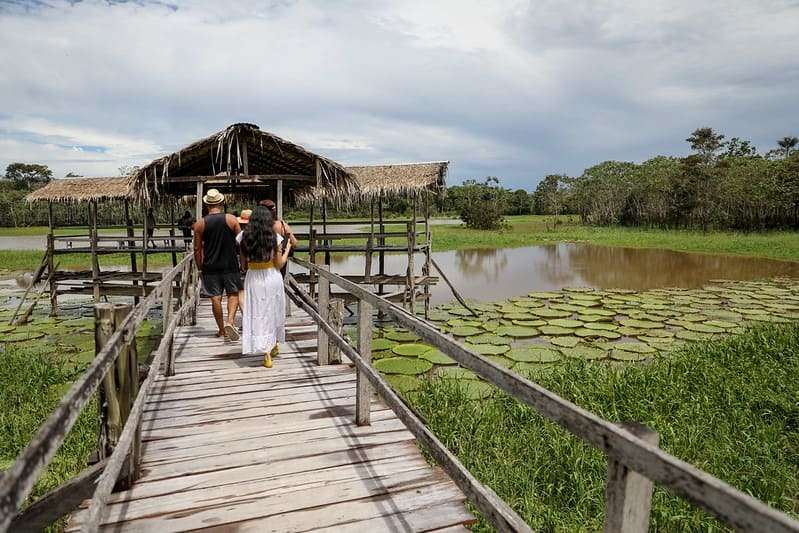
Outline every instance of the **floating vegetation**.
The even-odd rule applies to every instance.
[[[583,359],[611,365],[635,364],[659,356],[668,356],[669,352],[686,343],[705,341],[742,332],[747,323],[770,322],[781,323],[799,319],[799,284],[791,280],[777,279],[766,282],[717,281],[700,289],[665,288],[639,292],[624,290],[594,290],[586,288],[568,288],[561,291],[536,292],[495,303],[471,303],[480,316],[476,317],[458,305],[442,305],[433,310],[431,316],[440,330],[451,335],[471,351],[515,372],[533,377],[548,372],[564,358]],[[393,384],[401,391],[416,390],[413,381],[435,377],[469,382],[469,397],[479,399],[490,393],[493,387],[484,383],[471,371],[461,367],[450,357],[438,350],[423,344],[415,334],[396,328],[387,328],[373,342],[375,366],[391,378]],[[0,339],[20,333],[28,335],[60,328],[72,323],[91,328],[91,319],[77,319],[58,323],[40,324],[39,329],[18,329],[0,335]]]

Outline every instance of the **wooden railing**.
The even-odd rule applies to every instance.
[[[172,339],[176,328],[188,318],[193,322],[199,290],[198,276],[192,254],[188,254],[173,268],[164,274],[157,288],[134,307],[127,305],[97,304],[95,308],[95,335],[97,354],[87,369],[74,383],[53,412],[15,462],[0,478],[0,532],[39,530],[71,511],[85,498],[92,497],[89,517],[83,526],[85,531],[95,531],[105,509],[106,499],[117,483],[130,483],[138,477],[141,447],[140,427],[143,408],[149,388],[163,366],[163,373],[174,374]],[[102,401],[100,462],[41,498],[20,513],[19,509],[28,497],[35,483],[50,463],[80,414],[98,390]],[[159,303],[163,306],[163,325],[161,342],[155,351],[145,380],[140,384],[135,345],[136,332],[152,308]]]
[[[475,479],[395,392],[384,378],[371,364],[372,312],[377,310],[412,332],[482,378],[562,427],[608,456],[608,476],[606,484],[605,532],[647,532],[653,481],[703,509],[737,530],[770,533],[799,532],[799,522],[759,500],[658,448],[656,433],[637,424],[620,425],[606,420],[564,399],[531,381],[471,351],[406,310],[331,272],[325,267],[294,258],[293,262],[320,276],[319,296],[316,302],[289,277],[286,281],[287,294],[319,324],[319,364],[327,364],[328,345],[335,345],[355,364],[357,375],[356,411],[355,423],[369,424],[369,397],[373,388],[493,526],[502,531],[531,531],[522,519],[490,489]],[[344,339],[339,330],[328,323],[329,287],[331,283],[358,298],[358,336],[357,349]]]

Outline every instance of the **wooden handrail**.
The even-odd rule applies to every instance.
[[[586,410],[527,379],[476,354],[451,338],[445,336],[427,322],[419,319],[402,308],[341,277],[304,260],[293,257],[293,261],[371,305],[437,348],[460,364],[513,397],[535,409],[539,414],[560,425],[573,434],[627,467],[656,482],[714,515],[723,522],[739,530],[778,533],[799,533],[799,522],[723,481],[671,455],[627,430]],[[382,395],[382,387],[376,387]]]
[[[150,310],[157,301],[160,291],[153,291],[142,300],[120,324],[83,374],[75,381],[54,410],[13,464],[0,478],[0,532],[5,532],[32,489],[39,476],[49,464],[71,430],[78,417],[126,345],[134,339],[136,331]],[[186,264],[193,264],[193,254],[188,254],[179,263],[164,275],[159,283],[170,285]]]
[[[132,407],[118,443],[109,459],[106,467],[100,477],[90,503],[88,516],[81,530],[87,533],[97,531],[107,509],[107,501],[116,483],[128,455],[141,422],[142,414],[148,391],[160,369],[167,359],[172,347],[172,338],[177,327],[196,304],[199,294],[199,285],[191,296],[171,318],[168,325],[164,329],[163,335],[149,369],[146,379],[140,386],[138,395]]]
[[[529,526],[494,491],[477,480],[431,431],[417,414],[406,404],[385,379],[371,364],[371,360],[366,360],[298,294],[298,289],[286,284],[287,292],[292,300],[312,317],[324,332],[326,338],[336,343],[344,354],[355,364],[360,376],[364,377],[414,436],[428,450],[435,460],[447,473],[472,502],[498,530],[505,532],[532,532]],[[357,422],[364,422],[363,404],[368,405],[368,399],[362,397],[357,401],[356,410]],[[360,384],[356,388],[364,395],[369,389]],[[370,307],[368,301],[366,307]]]

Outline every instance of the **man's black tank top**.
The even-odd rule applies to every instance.
[[[203,271],[209,273],[239,273],[237,247],[234,231],[228,226],[225,213],[216,213],[204,216],[203,245]]]

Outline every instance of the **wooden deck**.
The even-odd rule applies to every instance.
[[[474,518],[465,508],[463,495],[443,471],[426,463],[407,428],[375,397],[372,404],[372,426],[359,427],[354,424],[355,372],[348,364],[319,367],[316,363],[316,327],[307,315],[295,313],[287,323],[287,344],[271,369],[263,368],[259,357],[241,357],[239,344],[216,339],[208,302],[201,303],[196,326],[180,328],[175,338],[176,376],[160,378],[145,407],[142,430],[144,447],[141,479],[129,490],[111,495],[105,526],[115,531],[179,531],[205,529],[220,531],[459,531]],[[74,513],[67,530],[79,530],[85,509]]]

